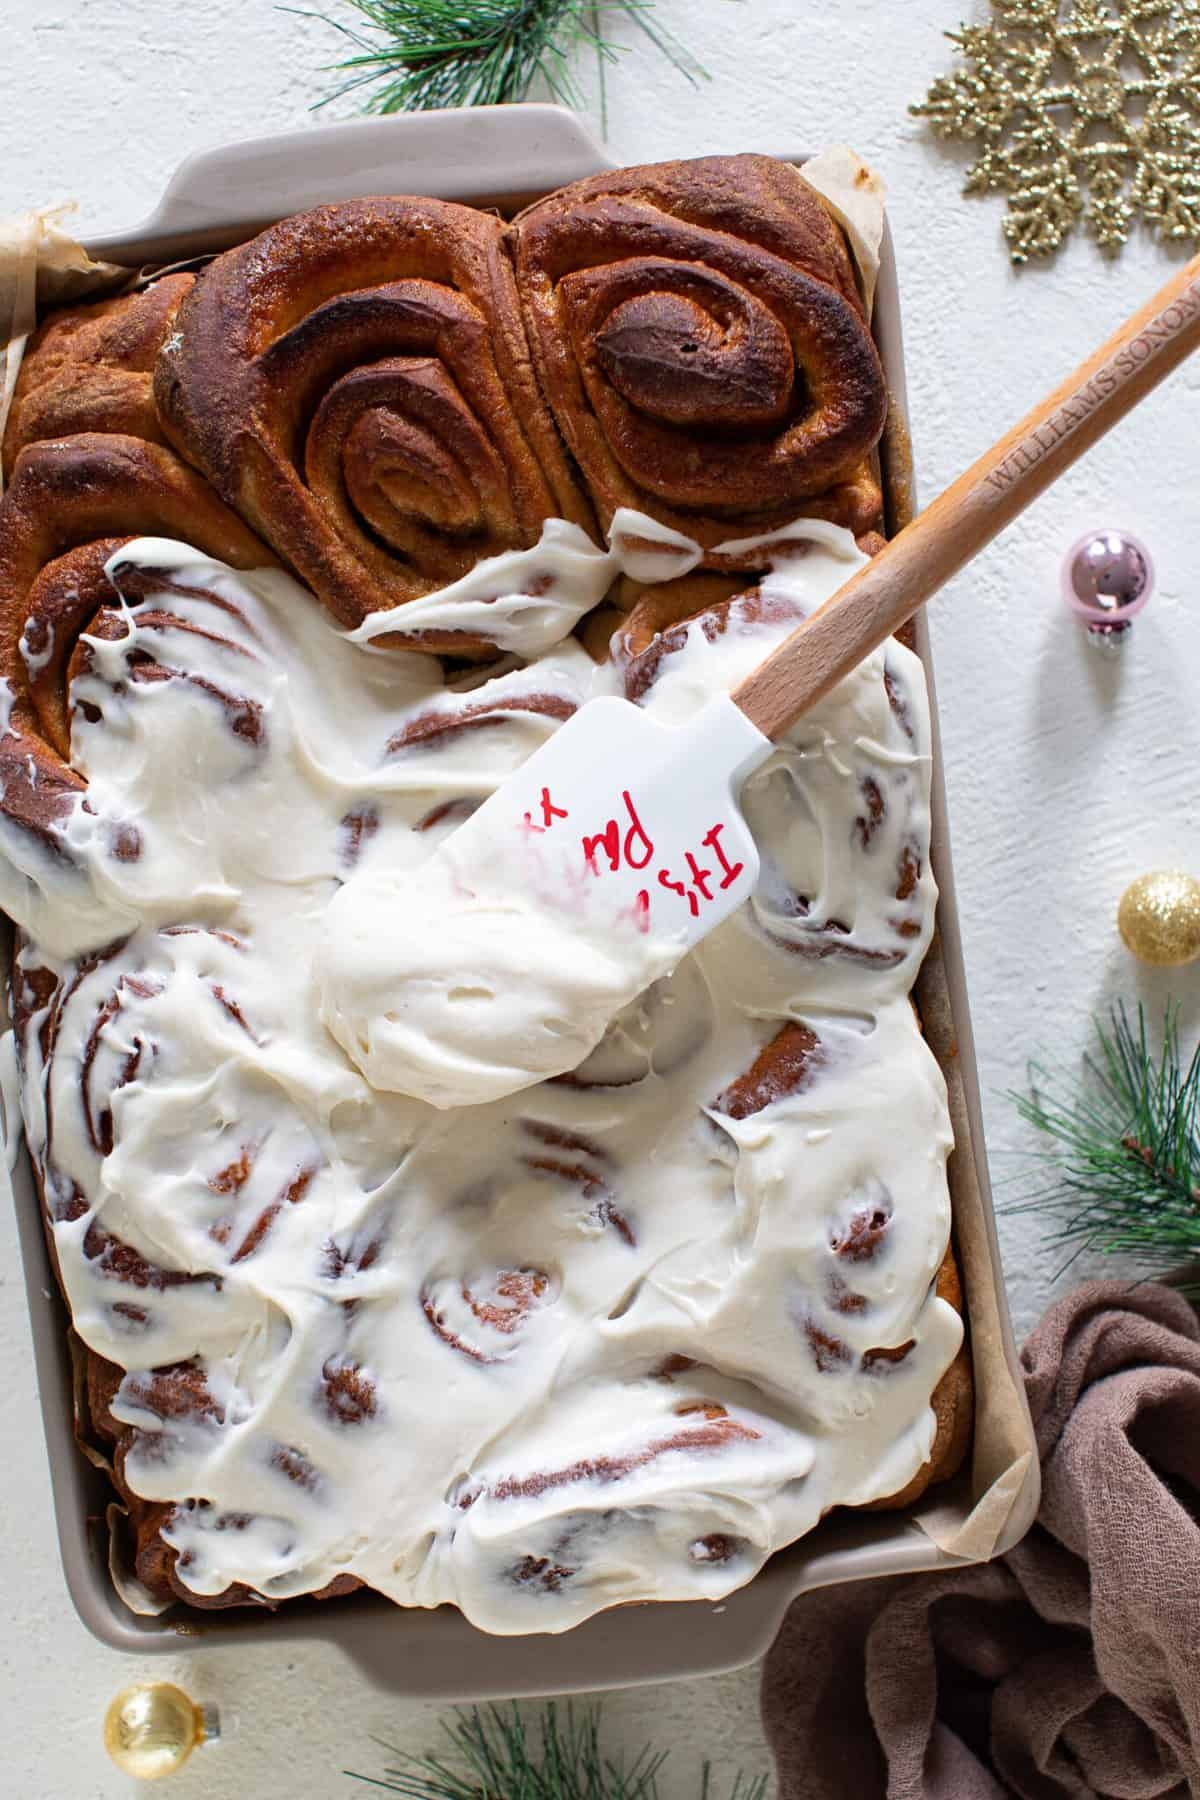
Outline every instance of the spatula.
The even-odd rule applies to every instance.
[[[758,876],[758,852],[738,806],[740,785],[802,714],[852,670],[1200,343],[1200,257],[1194,259],[1072,375],[975,463],[736,687],[681,727],[665,728],[629,701],[605,697],[590,701],[521,766],[441,848],[443,879],[449,867],[453,891],[521,902],[527,930],[530,910],[546,919],[546,947],[577,919],[582,959],[599,943],[612,954],[611,1006],[600,1004],[593,1036],[663,965],[645,956],[648,938],[667,947],[675,961],[749,897]],[[553,1067],[553,1045],[529,1057],[525,1074],[488,1091],[489,1098],[577,1066],[578,1032],[567,1032],[561,1069]],[[494,906],[470,952],[486,962],[487,932],[501,929]],[[475,1024],[481,1061],[492,1014],[483,1007]],[[420,869],[403,879],[420,883]]]

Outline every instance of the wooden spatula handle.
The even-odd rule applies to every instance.
[[[1200,343],[1200,257],[1195,258],[1058,388],[980,458],[735,689],[732,698],[766,737],[777,738],[808,708],[858,664]]]

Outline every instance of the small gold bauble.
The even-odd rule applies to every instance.
[[[126,1688],[113,1700],[104,1722],[104,1745],[115,1764],[126,1774],[147,1782],[170,1774],[184,1764],[205,1735],[203,1713],[179,1687],[167,1682],[146,1682]]]
[[[1143,962],[1161,966],[1178,966],[1200,958],[1200,880],[1180,871],[1155,871],[1136,878],[1123,893],[1118,910],[1118,929],[1128,949]]]

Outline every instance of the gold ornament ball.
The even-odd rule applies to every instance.
[[[203,1713],[179,1687],[167,1682],[146,1682],[126,1688],[113,1700],[104,1722],[104,1744],[114,1763],[126,1774],[143,1781],[160,1779],[182,1766],[205,1735]]]
[[[1118,910],[1118,928],[1126,946],[1140,961],[1159,966],[1179,966],[1200,958],[1200,880],[1180,871],[1155,871],[1136,878],[1123,893]]]

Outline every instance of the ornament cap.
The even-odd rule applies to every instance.
[[[1086,635],[1086,640],[1089,647],[1105,655],[1120,652],[1126,647],[1132,626],[1127,622],[1113,624],[1089,625]]]

